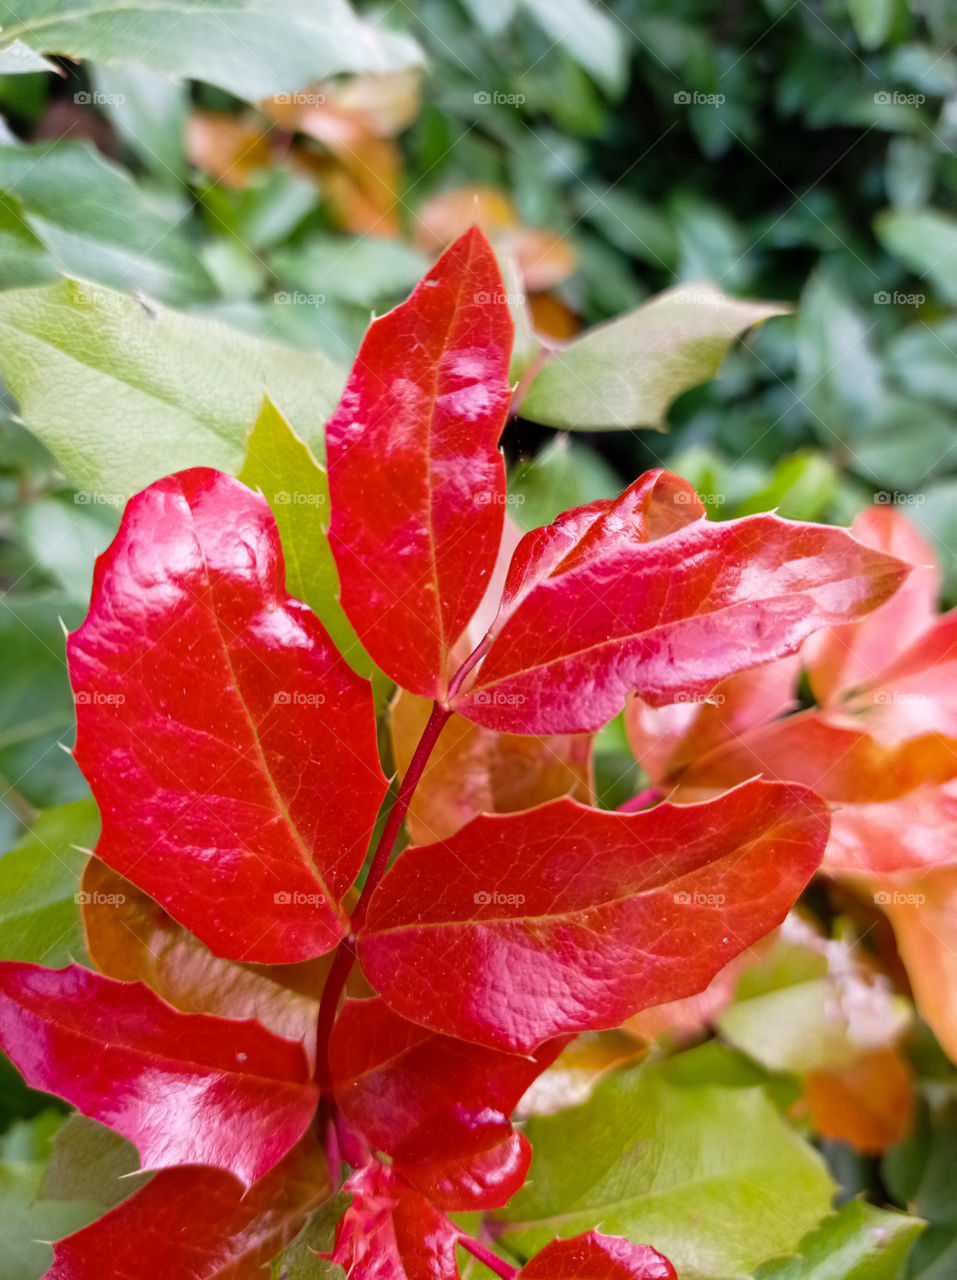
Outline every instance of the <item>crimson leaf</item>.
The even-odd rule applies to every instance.
[[[633,1244],[620,1237],[609,1236],[593,1231],[573,1238],[552,1241],[526,1264],[519,1273],[518,1280],[677,1280],[676,1272],[668,1260],[649,1246]]]
[[[340,573],[342,606],[374,661],[406,690],[433,697],[443,693],[448,653],[480,602],[493,568],[502,530],[505,490],[504,462],[497,448],[510,397],[508,373],[513,328],[494,254],[480,232],[473,229],[454,243],[406,302],[373,323],[363,342],[339,406],[327,426],[327,459],[331,505],[330,543]]]
[[[248,1185],[280,1161],[306,1131],[316,1107],[316,1086],[310,1082],[303,1046],[271,1034],[254,1021],[236,1021],[176,1011],[141,983],[121,983],[76,966],[57,971],[18,962],[0,963],[0,1045],[32,1087],[60,1095],[90,1116],[131,1140],[138,1148],[144,1169],[161,1169],[184,1164],[206,1164],[228,1171]]]
[[[358,873],[385,784],[378,761],[371,690],[340,657],[312,612],[285,592],[282,555],[274,520],[264,499],[222,473],[199,467],[157,482],[129,501],[117,539],[97,562],[89,617],[67,643],[78,718],[76,757],[98,801],[104,826],[96,851],[102,860],[142,888],[219,955],[230,959],[274,963],[304,960],[331,950],[348,930],[340,900]]]
[[[790,654],[816,629],[860,617],[887,599],[906,576],[907,566],[891,556],[862,546],[843,530],[759,515],[718,524],[707,521],[691,486],[665,472],[649,472],[617,498],[567,512],[552,525],[529,533],[516,548],[486,657],[451,704],[462,715],[499,731],[537,733],[581,732],[597,729],[618,713],[633,690],[654,706],[705,694],[730,673]]]
[[[555,1035],[615,1026],[641,1009],[701,991],[725,962],[780,923],[821,860],[829,829],[828,809],[815,793],[804,787],[754,781],[700,805],[666,805],[634,814],[602,812],[565,799],[512,815],[481,815],[444,842],[407,849],[376,890],[357,948],[362,967],[374,987],[397,1012],[436,1031],[504,1050],[528,1052]]]

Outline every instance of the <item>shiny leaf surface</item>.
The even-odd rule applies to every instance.
[[[527,534],[514,555],[490,650],[453,704],[461,714],[497,730],[543,733],[580,732],[598,728],[618,713],[633,690],[654,706],[707,694],[734,672],[792,654],[815,629],[861,616],[887,599],[905,577],[907,567],[892,557],[861,546],[841,530],[758,515],[719,524],[707,521],[691,487],[666,472],[649,472],[616,499],[567,513],[550,527]]]
[[[752,782],[699,807],[665,805],[637,814],[605,813],[564,799],[517,815],[479,817],[446,842],[407,850],[377,889],[359,945],[360,962],[374,987],[397,1012],[434,1030],[505,1050],[528,1052],[551,1036],[616,1025],[640,1009],[701,991],[725,962],[779,923],[817,866],[827,838],[828,815],[819,798],[806,789]],[[522,848],[522,862],[516,866],[514,849]]]
[[[526,1264],[519,1274],[519,1280],[677,1280],[676,1272],[667,1259],[648,1246],[634,1244],[620,1237],[607,1236],[595,1231],[573,1238],[553,1241]]]
[[[502,529],[505,489],[504,463],[497,447],[509,400],[508,363],[513,329],[494,256],[481,234],[472,230],[452,246],[404,304],[374,322],[361,347],[340,404],[327,426],[327,460],[332,510],[330,541],[342,582],[342,606],[374,661],[403,687],[433,697],[443,689],[448,651],[465,627],[483,595],[494,564]]]
[[[65,1097],[86,1114],[129,1138],[138,1148],[144,1169],[161,1169],[183,1164],[213,1164],[249,1184],[273,1167],[300,1138],[312,1118],[316,1100],[302,1047],[276,1037],[253,1021],[238,1022],[175,1011],[141,984],[119,983],[75,966],[60,971],[10,962],[0,965],[0,1044],[31,1086]]]
[[[228,958],[272,963],[305,960],[331,950],[348,929],[339,903],[358,872],[385,785],[378,762],[370,688],[344,663],[310,610],[285,594],[282,556],[273,519],[263,498],[222,473],[199,468],[156,483],[130,501],[118,537],[98,563],[90,614],[67,644],[78,715],[76,757],[98,799],[104,826],[96,851],[102,860],[145,890],[216,952]]]

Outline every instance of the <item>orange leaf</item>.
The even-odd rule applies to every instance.
[[[904,1139],[912,1130],[914,1115],[914,1074],[909,1064],[895,1048],[883,1048],[865,1052],[850,1065],[836,1071],[808,1073],[803,1079],[804,1097],[796,1105],[799,1110],[807,1112],[814,1130],[825,1138],[843,1141],[867,1154],[879,1154]]]
[[[271,159],[268,135],[232,112],[195,111],[188,121],[186,143],[189,160],[212,176],[215,181],[230,188],[239,189],[247,187],[257,173],[270,167]]]

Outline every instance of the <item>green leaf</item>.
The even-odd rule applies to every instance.
[[[317,1256],[317,1252],[330,1252],[333,1246],[336,1224],[351,1202],[351,1195],[340,1192],[323,1203],[310,1218],[300,1233],[272,1263],[272,1280],[345,1280],[345,1270]]]
[[[93,800],[83,800],[43,812],[32,825],[23,842],[0,859],[0,959],[38,963],[55,968],[69,964],[72,959],[84,960],[86,954],[77,900],[82,872],[89,855],[80,850],[93,848],[99,835],[99,818]]]
[[[385,72],[420,63],[422,55],[409,37],[381,29],[357,17],[344,0],[319,0],[306,6],[299,0],[206,0],[201,4],[184,4],[169,0],[129,0],[120,7],[108,0],[75,0],[66,7],[58,0],[8,0],[4,7],[3,43],[22,38],[35,48],[73,58],[87,58],[113,66],[143,67],[174,78],[202,80],[252,101],[284,91],[299,90],[315,79],[351,71]]]
[[[865,49],[876,49],[885,41],[891,29],[895,15],[895,0],[848,0],[848,10],[858,38]]]
[[[26,214],[19,200],[10,195],[0,194],[0,287],[7,288],[23,287],[45,283],[57,279],[57,272],[43,242],[28,226]]]
[[[118,504],[159,477],[188,466],[207,465],[234,473],[242,466],[248,435],[266,391],[312,449],[320,450],[322,426],[338,399],[345,375],[322,354],[296,352],[245,335],[214,322],[187,316],[99,288],[63,281],[55,285],[0,294],[0,369],[18,399],[25,424],[45,442],[90,500]]]
[[[89,795],[87,785],[71,757],[58,747],[65,738],[73,736],[74,706],[65,665],[65,648],[61,618],[68,627],[79,626],[85,610],[65,596],[18,595],[10,591],[0,598],[0,747],[0,790],[6,792],[0,804],[0,848],[7,847],[16,839],[22,823],[36,816],[30,810],[47,808]]]
[[[599,500],[615,497],[623,486],[618,475],[595,450],[584,446],[566,435],[556,437],[534,458],[517,466],[510,478],[509,487],[510,513],[523,529],[528,530],[549,524],[563,511]]]
[[[64,141],[33,146],[0,146],[0,191],[19,200],[25,220],[62,272],[128,291],[137,290],[175,304],[210,296],[212,284],[197,255],[177,226],[178,215],[164,210],[138,187],[126,171],[104,159],[90,144]]]
[[[88,495],[75,494],[72,499],[57,497],[39,498],[20,507],[15,513],[15,526],[25,547],[34,560],[35,566],[44,570],[70,599],[86,607],[90,598],[95,558],[106,549],[116,532],[119,512],[116,508],[82,501]]]
[[[17,1151],[23,1142],[10,1143],[11,1133],[4,1136],[0,1176],[0,1239],[3,1243],[3,1280],[40,1280],[52,1263],[52,1250],[46,1242],[61,1238],[78,1230],[100,1215],[102,1208],[92,1199],[57,1201],[40,1199],[38,1194],[46,1162],[33,1151]],[[37,1134],[37,1142],[26,1142],[27,1147],[48,1148],[50,1113],[43,1113],[32,1121],[18,1124],[16,1130]]]
[[[314,237],[300,248],[283,250],[275,254],[272,265],[282,280],[318,298],[337,298],[371,308],[384,301],[390,306],[401,300],[415,285],[428,268],[429,260],[425,254],[404,243],[367,237],[344,238]]]
[[[791,520],[813,521],[820,520],[836,496],[839,480],[838,472],[828,458],[818,452],[807,450],[783,459],[778,464],[767,486],[739,506],[735,514],[741,516],[774,509],[783,517]]]
[[[873,318],[865,319],[835,282],[819,270],[812,276],[803,293],[797,316],[797,387],[799,399],[809,415],[811,429],[826,448],[853,439],[869,428],[880,412],[885,394],[882,366],[870,347],[869,335],[877,321]]]
[[[762,1088],[731,1088],[721,1085],[680,1086],[669,1082],[659,1068],[612,1072],[583,1106],[552,1116],[530,1120],[526,1129],[534,1154],[528,1183],[507,1207],[503,1243],[526,1259],[557,1235],[565,1237],[593,1229],[652,1244],[670,1258],[682,1280],[745,1280],[759,1263],[795,1250],[802,1237],[829,1211],[833,1187],[820,1157],[787,1125]]]
[[[859,1201],[852,1201],[833,1216],[828,1218],[801,1243],[799,1257],[774,1261],[760,1266],[755,1274],[755,1280],[903,1280],[905,1263],[912,1244],[926,1226],[921,1220],[899,1213],[889,1212]]]
[[[371,677],[373,665],[339,604],[339,578],[328,542],[329,501],[327,475],[268,398],[264,402],[248,442],[248,452],[238,479],[262,492],[271,507],[279,529],[286,565],[286,585],[290,593],[310,606],[322,622],[342,655],[365,679]]]
[[[144,69],[98,65],[90,68],[96,106],[108,116],[117,132],[147,169],[163,180],[181,181],[186,171],[185,136],[189,101],[186,86]]]
[[[711,286],[688,286],[667,291],[625,316],[590,330],[549,359],[530,386],[521,404],[521,416],[544,424],[575,430],[608,430],[645,427],[662,429],[666,408],[681,393],[714,377],[733,339],[751,327],[788,309],[776,304],[742,301],[727,297]]]
[[[130,1177],[140,1170],[139,1155],[133,1143],[102,1124],[74,1111],[59,1127],[52,1137],[50,1157],[39,1190],[40,1198],[58,1201],[91,1200],[100,1205],[102,1213],[114,1207],[139,1189],[153,1175],[147,1174],[137,1178]]]
[[[16,39],[12,43],[0,51],[0,75],[4,75],[51,71],[59,72],[59,66],[44,58],[20,40]]]
[[[920,277],[927,277],[949,303],[957,303],[957,219],[932,209],[884,211],[875,218],[875,231],[880,242]]]
[[[585,0],[522,0],[525,9],[533,15],[550,40],[564,48],[570,56],[587,69],[610,95],[616,95],[623,90],[626,78],[628,49],[625,41],[626,29],[600,7]]]

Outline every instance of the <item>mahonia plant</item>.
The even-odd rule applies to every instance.
[[[380,672],[431,707],[387,813],[372,688],[339,653],[315,615],[288,592],[276,522],[264,497],[225,473],[199,467],[160,480],[130,499],[115,540],[97,563],[88,618],[67,641],[78,723],[75,756],[98,801],[103,829],[83,882],[91,968],[0,965],[0,1043],[26,1078],[132,1141],[152,1178],[98,1221],[56,1244],[47,1280],[258,1278],[319,1205],[341,1190],[347,1199],[330,1256],[355,1280],[456,1280],[462,1249],[506,1280],[675,1280],[673,1266],[652,1247],[595,1232],[552,1242],[519,1270],[495,1251],[494,1221],[471,1233],[460,1223],[504,1205],[524,1182],[532,1152],[510,1117],[523,1094],[576,1033],[614,1027],[638,1011],[701,991],[725,963],[780,923],[820,863],[830,829],[827,804],[809,786],[750,778],[699,802],[609,813],[570,797],[567,770],[504,812],[468,812],[458,826],[392,855],[442,732],[467,723],[490,740],[541,737],[580,747],[637,693],[647,708],[703,698],[730,675],[792,654],[812,632],[860,618],[891,596],[908,572],[902,561],[839,530],[762,515],[713,524],[689,484],[661,470],[642,476],[618,497],[570,511],[522,538],[504,565],[505,469],[498,441],[509,411],[511,322],[493,252],[474,229],[453,245],[404,304],[372,323],[326,434],[331,543],[345,615]]]

